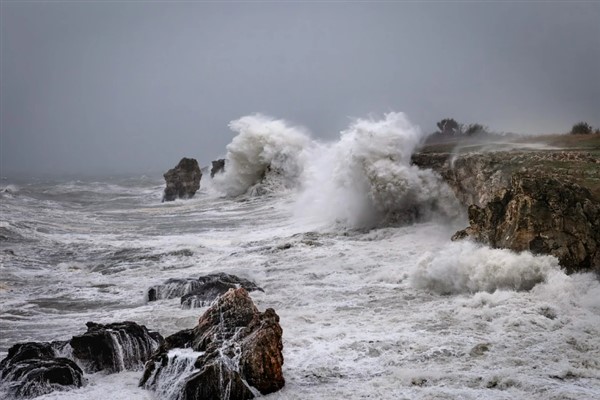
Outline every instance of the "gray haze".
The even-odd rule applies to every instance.
[[[404,110],[412,121],[430,132],[442,117],[453,117],[462,122],[480,122],[495,130],[529,133],[564,132],[581,119],[600,127],[600,2],[416,3],[267,2],[251,3],[153,2],[1,2],[1,175],[75,172],[83,174],[124,173],[157,173],[174,166],[181,156],[196,157],[203,166],[222,154],[233,135],[227,127],[228,121],[256,111],[308,127],[314,137],[335,139],[351,118]]]

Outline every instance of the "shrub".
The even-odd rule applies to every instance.
[[[466,125],[463,129],[464,133],[469,136],[471,135],[488,133],[488,129],[487,127],[477,123],[473,123],[473,124]]]
[[[573,134],[591,134],[593,131],[593,129],[588,123],[584,122],[580,122],[573,125],[573,126],[570,133]]]
[[[437,123],[438,130],[439,128],[439,133],[447,135],[456,135],[461,133],[461,128],[459,124],[454,119],[450,118],[446,118]]]

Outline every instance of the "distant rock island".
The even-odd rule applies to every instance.
[[[200,182],[202,175],[199,165],[196,159],[183,157],[176,167],[168,171],[163,175],[166,182],[166,187],[164,190],[163,201],[172,201],[178,198],[184,199],[193,197],[200,187]]]
[[[538,137],[491,137],[473,139],[465,138],[453,140],[430,140],[420,152],[413,155],[413,164],[423,168],[431,168],[438,172],[451,187],[462,204],[468,208],[469,226],[453,235],[453,241],[467,238],[498,248],[505,248],[517,251],[528,250],[537,254],[550,254],[557,257],[561,265],[569,273],[580,271],[594,271],[600,275],[600,135],[555,135]]]

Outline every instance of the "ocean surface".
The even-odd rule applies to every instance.
[[[252,280],[265,290],[250,294],[260,310],[271,307],[279,314],[283,331],[285,388],[267,399],[600,399],[600,282],[591,274],[564,275],[553,257],[489,249],[469,242],[450,242],[450,235],[467,224],[464,214],[435,173],[410,166],[409,158],[421,139],[401,114],[389,114],[381,121],[357,121],[334,144],[317,143],[297,128],[256,115],[231,123],[237,135],[227,149],[227,171],[213,179],[205,173],[195,198],[161,203],[164,182],[161,176],[135,176],[94,180],[40,179],[16,180],[4,177],[0,183],[0,359],[16,342],[63,340],[84,332],[86,321],[105,323],[130,320],[166,335],[194,326],[206,308],[180,309],[179,299],[146,302],[147,289],[170,278],[194,277],[221,271]],[[157,399],[154,393],[138,387],[141,370],[115,374],[93,373],[84,388],[44,395],[38,399]]]

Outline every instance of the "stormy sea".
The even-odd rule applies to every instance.
[[[208,306],[183,308],[178,297],[149,301],[147,289],[171,279],[183,279],[221,272],[248,279],[265,290],[249,293],[259,310],[274,308],[282,325],[285,386],[266,399],[600,399],[600,281],[590,273],[564,274],[555,257],[493,248],[466,241],[451,242],[452,233],[467,226],[467,216],[449,188],[434,171],[413,166],[410,158],[427,137],[401,113],[390,113],[381,119],[356,120],[333,142],[320,142],[300,127],[261,115],[246,116],[230,123],[234,138],[225,150],[225,170],[212,178],[205,171],[195,197],[161,203],[165,183],[162,176],[107,177],[102,179],[14,179],[6,176],[0,183],[0,360],[15,343],[67,340],[86,331],[86,322],[107,323],[131,320],[165,336],[193,327]],[[38,399],[177,399],[177,387],[159,393],[139,386],[142,368],[112,373],[101,371],[86,375],[83,387],[43,394]],[[6,382],[0,382],[0,398],[10,398]],[[198,160],[205,166],[212,160]]]

